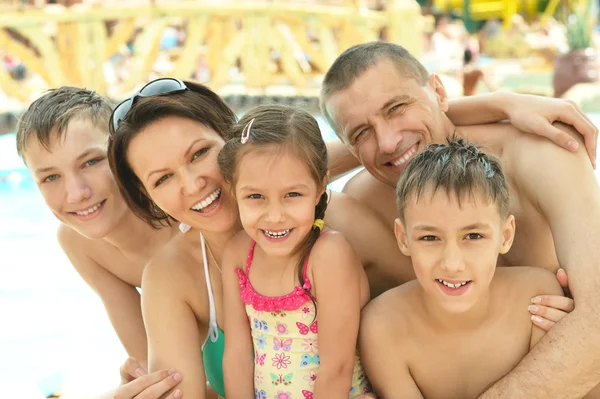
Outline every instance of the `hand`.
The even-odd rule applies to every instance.
[[[553,326],[574,309],[574,303],[573,299],[567,296],[566,297],[550,295],[543,295],[532,298],[532,304],[527,308],[532,314],[532,322],[537,326],[545,331],[549,331]],[[557,271],[557,278],[566,295],[569,295],[568,278],[563,268]]]
[[[169,390],[177,385],[182,380],[181,375],[173,370],[160,370],[148,375],[142,364],[134,358],[130,357],[126,361],[120,368],[121,381],[121,385],[114,393],[113,399],[129,399],[141,397],[148,399],[157,399]],[[182,397],[182,392],[176,389],[168,398],[178,399]]]
[[[596,152],[598,136],[598,130],[588,117],[579,108],[573,101],[537,96],[523,95],[512,97],[506,106],[505,112],[512,125],[524,132],[536,134],[548,138],[560,146],[571,151],[576,151],[580,145],[570,135],[551,125],[555,122],[562,122],[572,126],[583,136],[588,155],[595,170],[596,167]]]

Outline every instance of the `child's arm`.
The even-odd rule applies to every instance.
[[[200,295],[207,295],[206,290],[199,292],[196,284],[197,276],[193,271],[203,266],[196,264],[191,265],[185,262],[185,258],[180,255],[173,257],[166,255],[162,257],[156,257],[146,267],[143,274],[142,309],[148,336],[149,372],[151,373],[160,369],[176,369],[183,378],[177,388],[188,398],[202,399],[206,398],[206,384],[204,366],[201,353],[202,337],[200,333],[198,321],[192,305],[192,299]],[[203,329],[207,330],[207,319]]]
[[[347,399],[351,386],[361,306],[360,283],[360,275],[362,267],[356,255],[342,234],[330,232],[321,237],[315,244],[311,252],[308,275],[312,275],[313,291],[317,301],[318,335],[320,364],[314,392],[315,399],[333,399],[342,398]]]
[[[224,320],[225,348],[223,363],[224,380],[227,399],[245,399],[253,397],[254,387],[253,381],[254,365],[253,347],[250,327],[244,305],[240,295],[239,276],[234,272],[243,260],[239,262],[239,249],[242,245],[240,233],[229,240],[224,252],[224,256],[222,261],[223,267]]]
[[[112,325],[128,355],[137,359],[146,365],[147,359],[147,341],[140,301],[140,295],[136,287],[122,280],[92,259],[88,254],[90,241],[69,227],[61,224],[57,232],[58,242],[78,273],[97,294],[101,299]]]
[[[423,396],[411,375],[408,364],[402,356],[404,352],[402,346],[405,341],[401,333],[402,329],[394,325],[390,313],[396,309],[390,309],[387,313],[385,309],[390,307],[389,297],[387,293],[375,299],[363,309],[360,323],[359,340],[359,351],[362,364],[377,397],[388,399],[423,399]]]

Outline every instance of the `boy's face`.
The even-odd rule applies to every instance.
[[[405,224],[398,219],[395,223],[395,231],[399,247],[404,254],[411,257],[417,279],[427,294],[449,312],[456,313],[468,311],[482,298],[486,295],[495,271],[498,255],[506,253],[510,249],[514,236],[514,216],[509,216],[505,221],[501,217],[496,203],[488,203],[483,196],[476,194],[474,198],[467,197],[461,198],[460,205],[454,195],[448,195],[444,189],[440,189],[432,196],[430,191],[426,190],[417,203],[414,198],[407,202],[405,210]]]
[[[107,141],[107,132],[97,127],[88,118],[76,118],[70,122],[65,132],[61,136],[56,132],[52,133],[48,152],[34,137],[30,139],[24,159],[30,169],[47,205],[59,220],[88,238],[103,238],[118,224],[128,209],[119,192],[110,169],[106,155]]]

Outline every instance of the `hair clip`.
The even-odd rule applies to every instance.
[[[241,139],[241,144],[244,144],[248,142],[252,125],[255,119],[254,117],[245,127],[242,132]]]

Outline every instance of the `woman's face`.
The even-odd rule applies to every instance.
[[[127,153],[128,160],[134,172],[143,184],[149,196],[160,209],[179,221],[207,232],[224,232],[230,230],[236,223],[238,216],[237,205],[220,173],[217,161],[218,154],[224,144],[223,138],[210,128],[194,120],[177,116],[169,116],[152,123],[141,131],[130,143]]]

